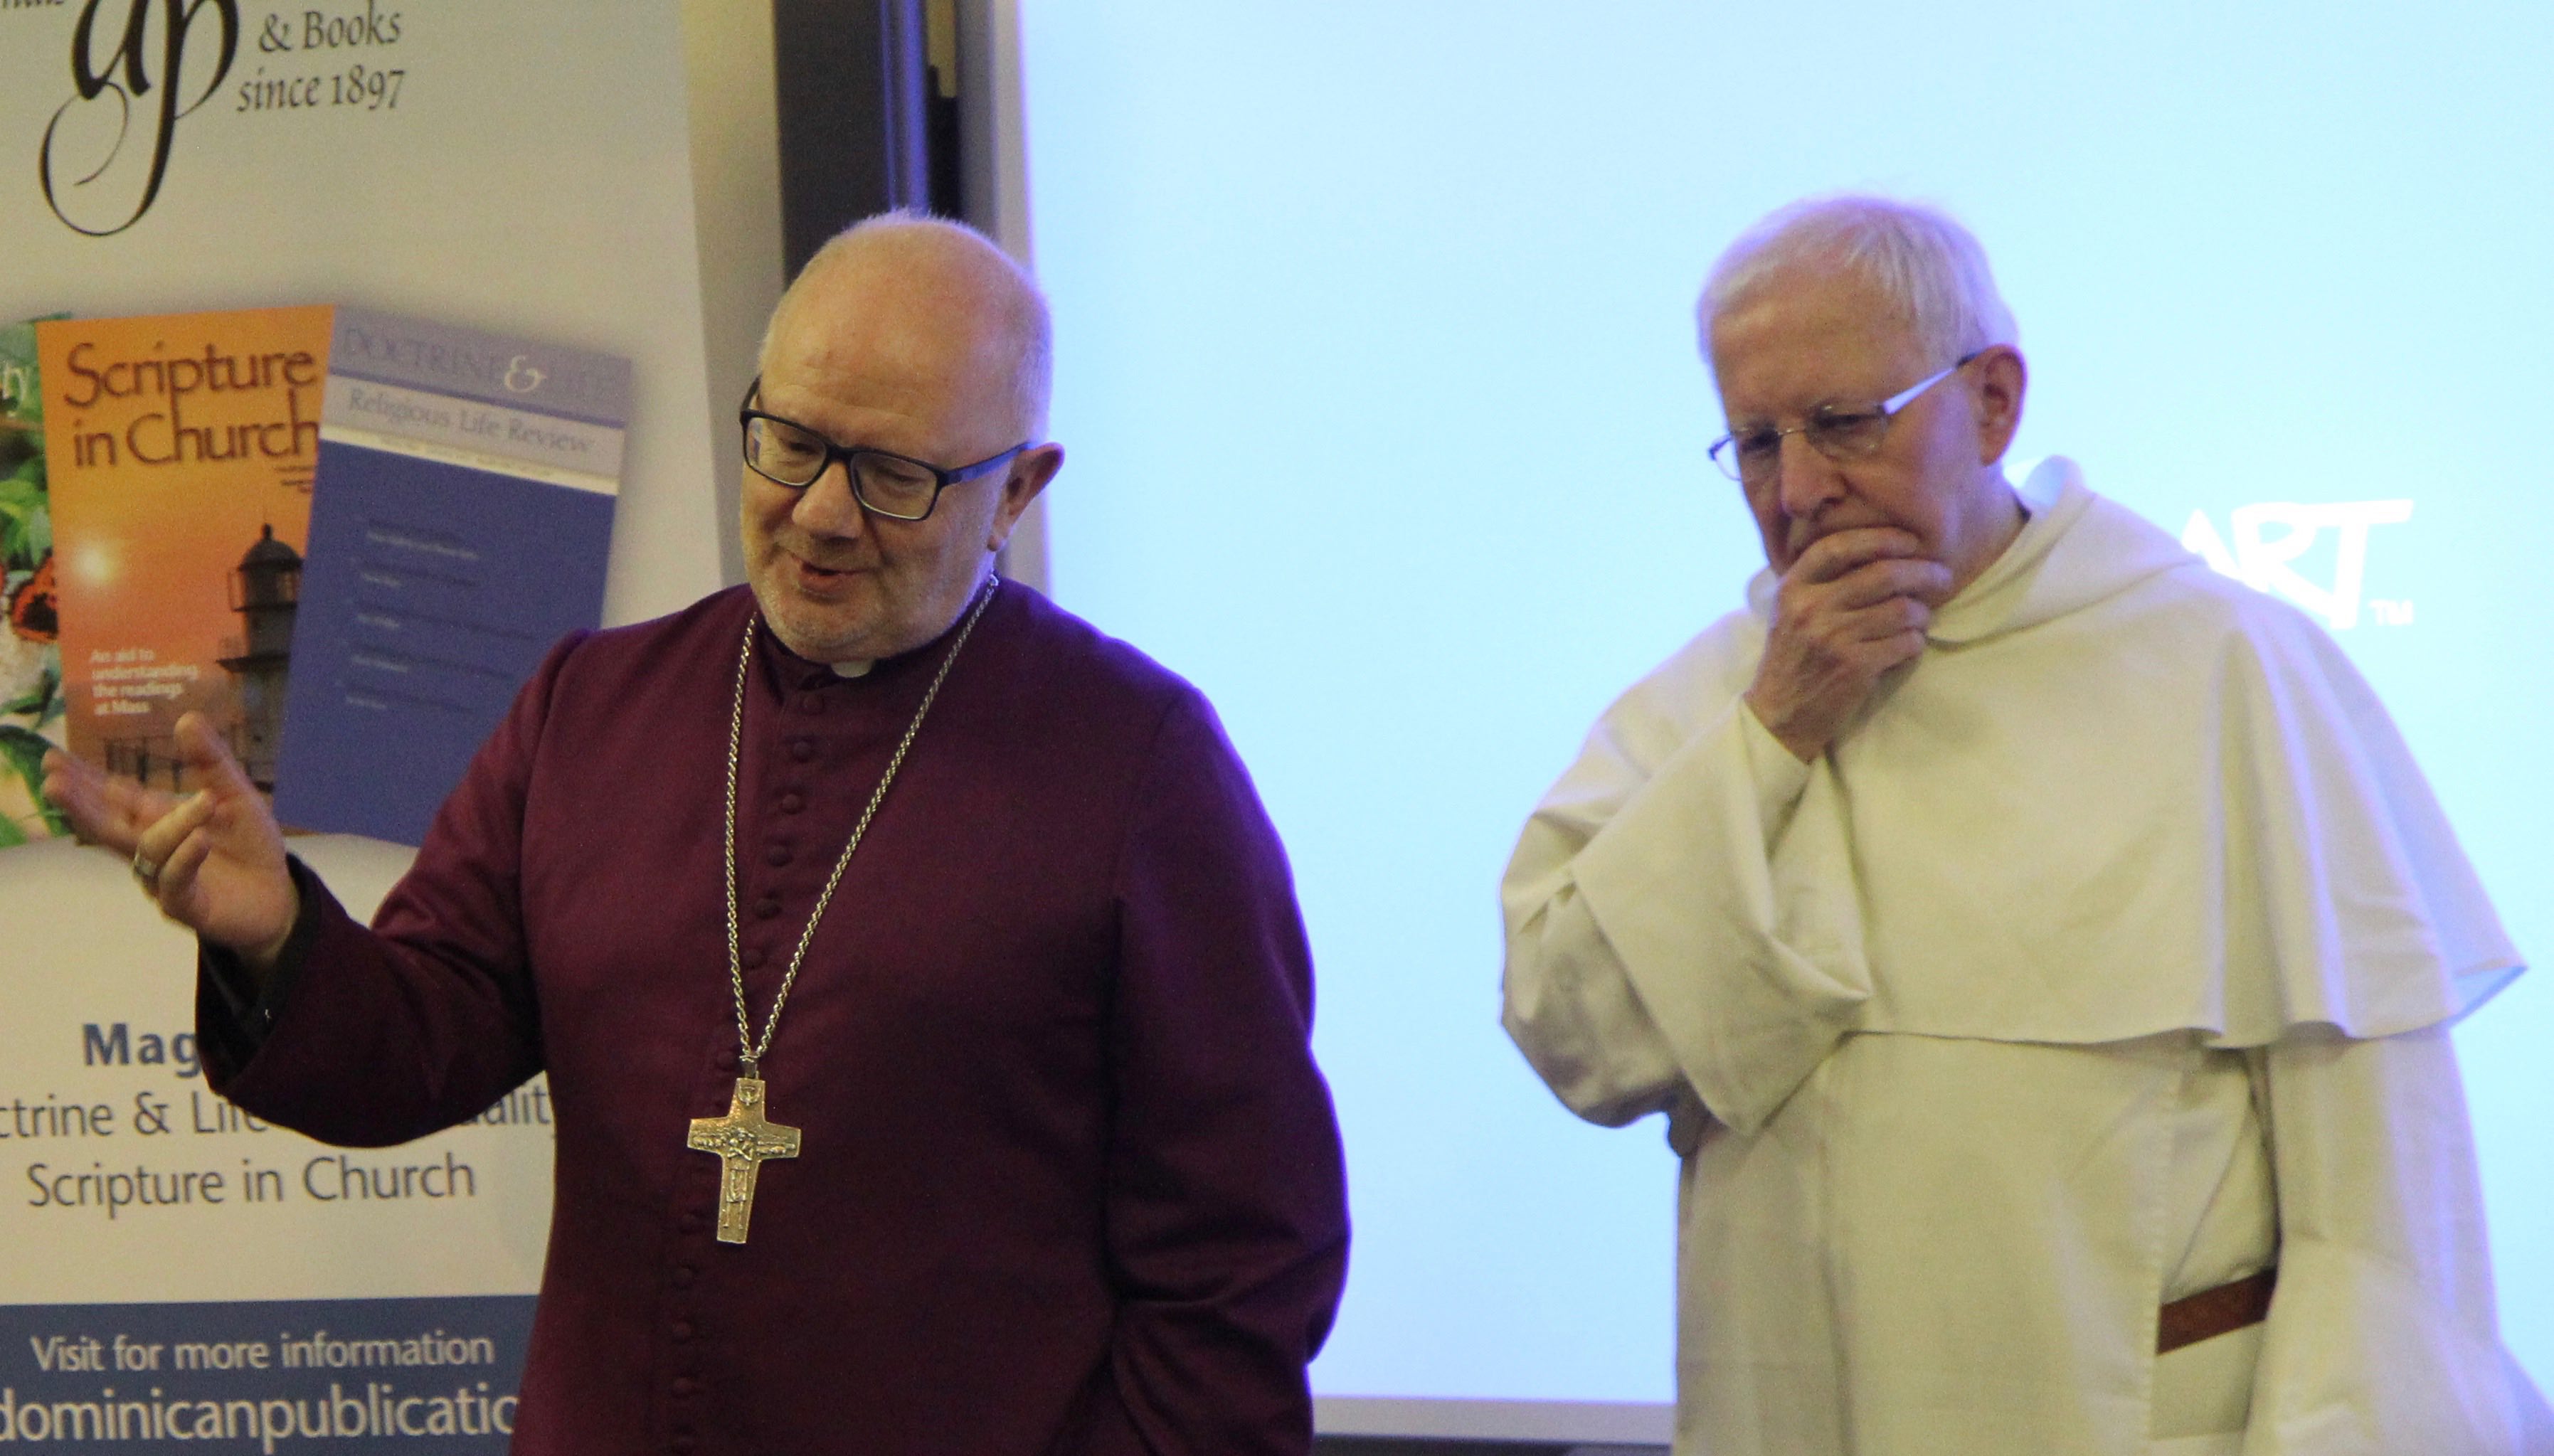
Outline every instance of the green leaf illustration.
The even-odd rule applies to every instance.
[[[53,547],[49,508],[40,462],[31,461],[17,473],[0,480],[0,561],[12,570],[32,570]]]
[[[0,705],[0,717],[31,717],[39,729],[64,715],[64,707],[60,693],[60,679],[58,662],[48,658],[38,681],[16,699]]]
[[[43,758],[56,746],[38,733],[13,726],[0,726],[0,764],[14,771],[24,782],[30,795],[39,806],[39,818],[53,836],[68,835],[69,826],[58,810],[43,799],[41,791]],[[0,845],[25,842],[29,836],[13,821],[0,818]]]
[[[9,366],[16,375],[32,379],[38,371],[36,332],[32,321],[0,326],[0,366]],[[42,392],[31,388],[23,398],[12,398],[9,403],[8,415],[30,430],[40,429],[42,424]],[[68,315],[48,315],[57,318]]]

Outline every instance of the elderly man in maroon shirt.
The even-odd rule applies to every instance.
[[[47,792],[205,944],[198,1025],[214,1084],[256,1114],[344,1145],[390,1144],[452,1125],[546,1069],[558,1128],[554,1219],[515,1443],[520,1452],[1301,1453],[1312,1431],[1306,1369],[1335,1313],[1347,1241],[1337,1130],[1308,1044],[1312,971],[1282,849],[1209,706],[1189,684],[992,571],[993,554],[1063,458],[1043,437],[1049,348],[1045,304],[1013,263],[963,227],[899,216],[858,226],[812,261],[777,309],[742,422],[749,465],[742,525],[750,581],[667,618],[565,640],[542,663],[367,930],[286,851],[270,814],[200,721],[179,728],[207,790],[179,804],[56,756]]]

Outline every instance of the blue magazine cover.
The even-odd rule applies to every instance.
[[[409,845],[418,844],[433,814],[548,648],[567,631],[598,624],[632,390],[629,361],[344,307],[335,316],[306,562],[302,566],[277,784],[277,815],[295,828],[359,834]]]

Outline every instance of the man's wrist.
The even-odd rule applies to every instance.
[[[1742,702],[1761,727],[1792,755],[1803,763],[1814,763],[1826,746],[1826,738],[1803,732],[1790,720],[1781,715],[1769,713],[1761,702],[1757,693],[1752,689],[1742,696]]]
[[[234,950],[236,959],[262,993],[272,983],[300,919],[301,905],[299,887],[292,885],[292,905],[282,930],[268,942],[253,948]]]
[[[290,881],[290,909],[282,934],[269,943],[243,948],[205,938],[200,939],[205,963],[225,989],[235,1013],[245,1016],[256,1010],[268,1021],[289,993],[319,926],[321,908],[328,902],[327,892],[307,866],[288,853],[286,865]]]

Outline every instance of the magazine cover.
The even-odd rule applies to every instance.
[[[275,807],[287,823],[417,845],[441,803],[551,645],[568,631],[600,624],[633,385],[631,362],[542,342],[343,306],[335,310],[306,574],[302,577]]]
[[[187,710],[206,713],[260,786],[272,789],[319,440],[332,309],[287,308],[39,323],[36,327],[54,536],[60,549],[56,575],[68,748],[111,771],[182,793],[194,788],[174,754],[174,724]]]
[[[0,629],[0,848],[67,833],[67,827],[40,798],[41,762],[46,751],[63,742],[64,702],[58,640],[58,618],[43,426],[43,407],[34,323],[0,326],[0,599],[6,603],[6,627]]]

